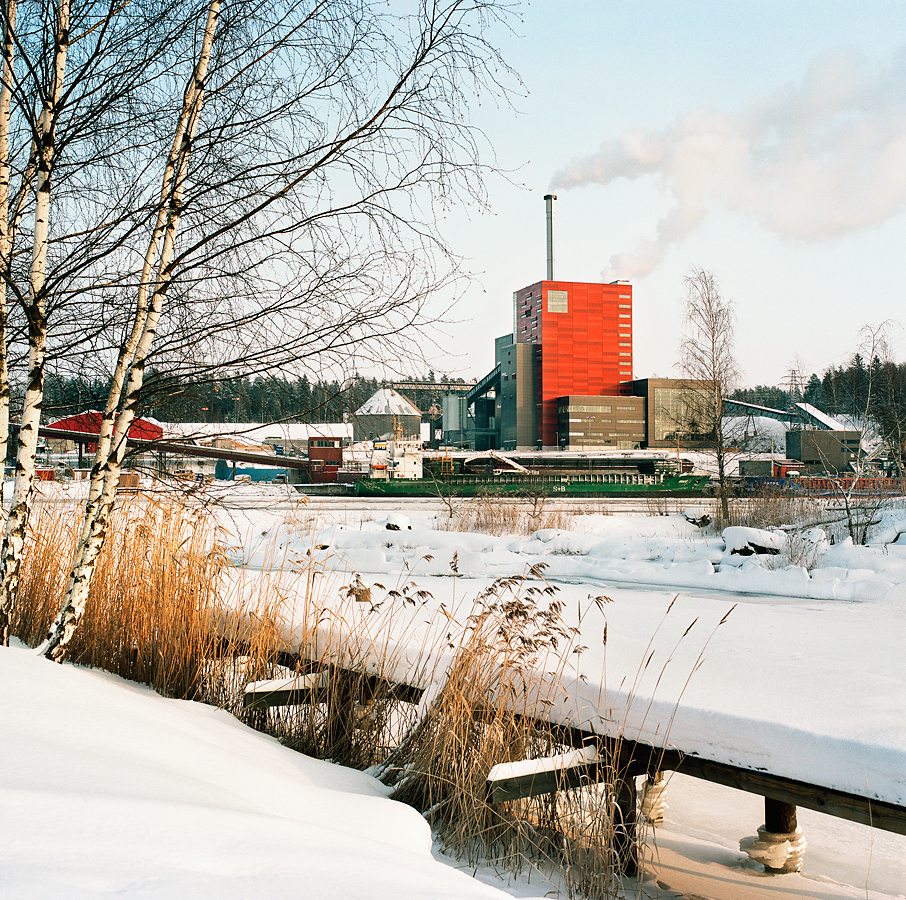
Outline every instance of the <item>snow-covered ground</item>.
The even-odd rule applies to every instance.
[[[8,898],[210,898],[214,900],[267,897],[395,898],[418,897],[478,898],[500,896],[461,872],[432,860],[430,828],[413,809],[386,799],[387,788],[369,776],[295,753],[244,726],[224,712],[195,703],[170,700],[101,672],[51,664],[18,647],[0,651],[0,701],[3,711],[1,896]]]
[[[253,571],[276,552],[321,563],[346,584],[356,573],[365,584],[411,578],[456,616],[497,576],[520,574],[539,561],[548,564],[544,577],[558,588],[569,615],[583,614],[581,673],[597,680],[585,695],[574,694],[584,725],[603,712],[594,689],[605,683],[610,704],[632,687],[631,737],[670,721],[669,743],[707,757],[906,805],[906,529],[906,510],[891,510],[870,547],[815,542],[806,554],[742,559],[680,516],[609,515],[577,509],[565,527],[516,538],[444,531],[444,509],[418,501],[394,510],[381,503],[326,501],[300,506],[295,496],[277,487],[232,486],[220,514],[235,560]],[[416,814],[386,799],[386,789],[364,775],[302,758],[212,709],[167,700],[103,674],[44,663],[19,647],[0,652],[4,715],[2,772],[4,865],[0,868],[0,897],[192,896],[500,896],[556,896],[556,886],[539,877],[511,885],[482,870],[488,888],[430,859],[430,835]],[[906,838],[801,810],[798,818],[809,843],[801,875],[764,877],[737,848],[764,820],[761,799],[676,774],[669,785],[666,825],[657,831],[643,889],[645,896],[870,898],[906,897]],[[611,599],[600,611],[588,598],[600,594]]]

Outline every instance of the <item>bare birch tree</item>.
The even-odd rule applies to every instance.
[[[186,87],[172,147],[165,166],[158,213],[144,261],[132,329],[118,356],[102,421],[80,538],[60,610],[38,652],[60,662],[84,610],[98,556],[102,547],[126,448],[126,437],[133,420],[143,379],[145,362],[153,342],[169,283],[175,241],[178,230],[190,150],[201,112],[206,78],[221,5],[220,0],[212,0],[209,7],[197,63]]]
[[[884,389],[884,372],[882,360],[889,359],[888,335],[892,325],[889,320],[877,325],[865,325],[861,330],[859,351],[853,359],[863,356],[870,361],[854,399],[852,417],[858,437],[858,445],[849,462],[847,471],[839,471],[837,466],[824,459],[827,480],[832,488],[832,495],[844,518],[848,535],[856,545],[863,545],[867,542],[871,527],[880,523],[880,512],[892,493],[889,489],[877,483],[878,470],[865,450],[872,432],[883,432],[878,415],[878,400]]]
[[[51,4],[6,0],[2,3],[3,45],[2,84],[0,88],[0,275],[2,282],[0,385],[0,420],[9,418],[9,383],[4,376],[4,362],[22,363],[23,403],[17,424],[16,478],[0,556],[0,641],[8,642],[10,611],[16,595],[35,476],[35,462],[43,400],[44,373],[49,348],[59,354],[92,337],[88,305],[79,302],[80,292],[100,278],[97,262],[116,249],[143,214],[125,202],[130,192],[113,197],[99,190],[89,203],[87,187],[102,184],[92,177],[116,160],[115,148],[135,125],[134,96],[140,91],[138,75],[147,71],[155,43],[147,40],[148,9],[129,16],[126,29],[117,28],[131,4],[94,2],[58,1]],[[159,58],[172,36],[158,28],[156,49]],[[50,321],[63,325],[68,308],[68,335],[48,329]],[[132,60],[118,52],[127,45],[136,48]],[[73,44],[78,47],[73,71],[69,73]]]
[[[308,3],[201,0],[136,0],[119,6],[61,0],[93,13],[72,44],[87,36],[77,73],[79,85],[94,84],[80,109],[77,86],[52,121],[69,136],[53,161],[73,189],[47,195],[63,209],[76,203],[80,226],[54,238],[54,278],[46,280],[45,350],[76,371],[89,356],[96,363],[109,358],[107,400],[77,554],[58,618],[40,652],[60,660],[79,621],[112,506],[130,424],[142,404],[146,368],[197,378],[266,372],[314,357],[322,360],[360,354],[370,341],[395,342],[427,317],[425,304],[437,287],[456,275],[455,263],[436,233],[437,207],[465,195],[482,202],[480,136],[466,123],[465,103],[474,90],[499,90],[498,73],[506,70],[483,35],[500,13],[494,2],[421,2],[415,15],[397,18],[373,0],[312,0]],[[81,115],[103,94],[106,123],[91,157],[84,155],[93,124]],[[14,571],[28,508],[10,524],[3,557]],[[146,40],[128,44],[135,31],[118,27],[121,15],[154,24]],[[13,98],[24,120],[34,94],[12,77]],[[186,83],[174,115],[172,96],[181,76]],[[4,597],[15,598],[16,582],[4,574]],[[153,188],[150,175],[157,166],[162,172]],[[41,341],[29,333],[30,354]],[[109,48],[119,47],[112,72]],[[16,272],[6,282],[16,291]]]
[[[18,585],[22,554],[35,474],[35,461],[42,404],[47,327],[45,283],[51,212],[50,199],[54,161],[55,121],[64,83],[69,42],[70,0],[58,0],[53,32],[53,49],[50,76],[46,91],[36,100],[36,116],[29,169],[36,171],[33,228],[27,299],[23,304],[28,326],[28,346],[27,381],[23,408],[19,424],[15,486],[6,525],[0,561],[2,576],[0,603],[0,639],[8,643],[9,613]],[[4,76],[7,89],[11,89],[5,78],[12,80],[12,66],[8,66],[7,47],[11,45],[15,34],[13,13],[4,11]],[[6,234],[3,243],[9,243],[8,192],[7,188]],[[8,184],[8,145],[6,149],[5,178]],[[5,399],[8,419],[8,398],[0,397],[0,403]],[[5,333],[6,317],[4,308],[3,322]]]
[[[723,396],[731,390],[738,377],[738,368],[733,354],[735,318],[731,301],[722,297],[714,273],[695,267],[685,279],[686,292],[684,306],[686,332],[681,344],[681,367],[684,377],[684,416],[687,426],[694,423],[694,428],[715,458],[722,515],[725,522],[729,520],[728,448],[727,435],[723,420]]]
[[[14,35],[16,12],[15,0],[6,0],[2,24],[2,53],[0,93],[0,269],[6,274],[12,266],[11,254],[12,246],[9,200],[10,196],[11,175],[9,151],[12,87],[14,71]],[[6,277],[0,277],[0,463],[5,467],[8,451],[8,441],[10,414],[10,390],[7,339],[7,304]],[[8,623],[5,614],[5,606],[0,603],[0,631],[4,634],[3,643],[7,642]]]

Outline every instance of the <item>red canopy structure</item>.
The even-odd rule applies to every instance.
[[[102,418],[102,412],[90,410],[49,423],[48,428],[85,434],[99,434]],[[139,417],[134,420],[128,429],[128,438],[150,441],[160,441],[163,437],[163,429],[159,424],[153,421]],[[89,453],[96,451],[96,445],[86,443],[85,448]]]

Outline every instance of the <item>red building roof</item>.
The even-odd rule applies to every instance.
[[[49,423],[47,427],[55,429],[92,434],[99,434],[101,422],[103,417],[100,411],[90,410]],[[153,441],[163,439],[163,429],[157,422],[139,417],[134,420],[128,429],[128,437],[133,439]]]

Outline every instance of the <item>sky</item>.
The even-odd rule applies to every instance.
[[[573,281],[631,280],[634,297],[634,377],[676,377],[685,277],[696,267],[713,272],[736,313],[736,354],[743,386],[785,383],[792,369],[821,374],[829,365],[846,365],[864,340],[863,329],[889,320],[890,356],[906,361],[906,307],[902,294],[906,270],[906,5],[892,2],[669,2],[649,0],[621,4],[560,0],[522,4],[509,32],[499,27],[491,36],[522,83],[508,107],[487,99],[471,107],[472,123],[484,130],[503,174],[488,176],[488,210],[462,204],[439,223],[451,248],[476,276],[451,312],[437,349],[425,348],[437,371],[478,379],[493,367],[493,338],[512,330],[512,293],[545,277],[545,193],[555,193],[555,278]]]

